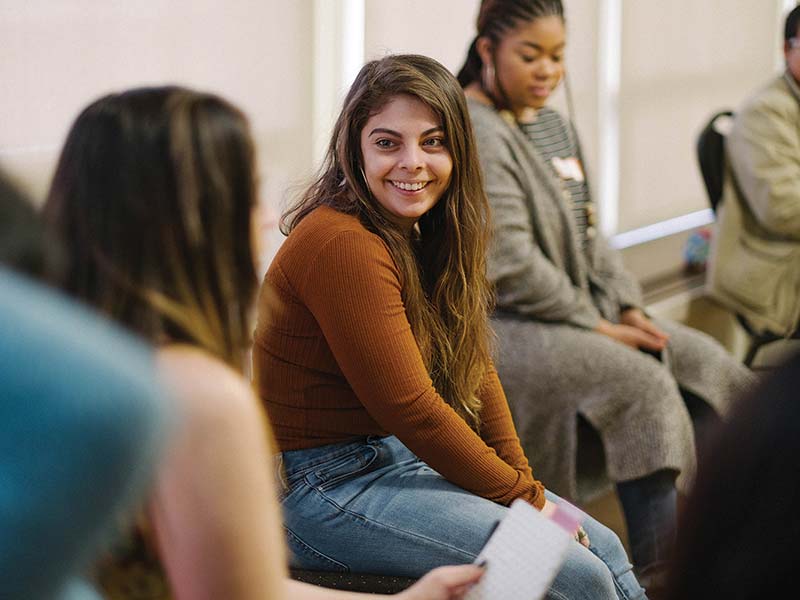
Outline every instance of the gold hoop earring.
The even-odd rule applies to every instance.
[[[483,69],[482,76],[482,82],[484,90],[492,96],[495,90],[496,74],[494,66],[490,63],[491,64],[485,64]]]

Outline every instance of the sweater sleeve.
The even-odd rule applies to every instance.
[[[496,286],[497,308],[545,321],[567,322],[590,330],[597,325],[600,315],[588,296],[573,284],[566,272],[554,264],[542,251],[536,240],[528,205],[536,200],[528,198],[520,180],[519,168],[508,145],[504,143],[499,132],[489,127],[478,125],[475,129],[486,192],[492,209],[493,237],[488,258],[489,277]]]
[[[613,294],[620,308],[644,308],[644,303],[640,284],[634,275],[626,269],[619,251],[613,248],[606,237],[598,232],[594,239],[592,256],[593,270],[601,278],[604,285],[608,287]],[[573,123],[569,122],[569,132],[577,151],[579,157],[585,156],[583,152],[580,137]],[[591,197],[591,189],[586,181],[587,191]],[[582,167],[585,171],[587,167],[585,163]]]
[[[525,473],[527,477],[533,480],[533,475],[527,458],[524,453],[514,425],[506,397],[493,363],[484,379],[479,395],[482,402],[481,419],[481,436],[488,446],[494,448],[500,458],[521,473]],[[538,509],[544,505],[544,486],[538,481],[534,481],[537,493],[532,502]]]
[[[316,319],[342,372],[371,417],[385,430],[395,435],[415,454],[448,480],[465,489],[495,502],[506,504],[520,497],[536,505],[541,492],[528,467],[517,457],[514,465],[505,461],[468,426],[434,389],[406,316],[401,294],[400,274],[380,238],[366,232],[344,231],[338,233],[320,247],[310,262],[304,278],[298,288],[299,295]],[[501,421],[495,407],[491,421]]]
[[[602,278],[603,282],[612,290],[621,309],[630,307],[643,308],[644,303],[640,284],[632,274],[625,268],[620,253],[612,247],[604,236],[598,235],[594,241],[594,257],[595,269]]]

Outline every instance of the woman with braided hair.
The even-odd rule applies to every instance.
[[[546,104],[563,77],[566,40],[564,12],[561,0],[483,0],[479,12],[476,37],[458,77],[466,92],[493,222],[493,242],[489,250],[488,273],[498,296],[492,325],[499,340],[498,368],[526,454],[544,483],[566,498],[578,500],[578,431],[603,442],[606,476],[616,484],[627,522],[633,560],[643,583],[658,586],[674,534],[676,507],[676,475],[693,473],[695,461],[694,423],[717,420],[730,398],[748,386],[753,376],[710,337],[677,323],[652,319],[645,314],[639,285],[623,266],[620,256],[596,230],[594,209],[577,135],[571,123]]]

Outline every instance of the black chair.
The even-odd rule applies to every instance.
[[[767,332],[758,332],[754,331],[745,318],[738,314],[736,316],[737,320],[750,337],[750,343],[745,357],[743,363],[749,367],[751,366],[758,352],[761,348],[769,343],[786,339],[782,336]],[[798,339],[798,332],[795,332],[791,339]]]
[[[717,208],[722,197],[725,166],[724,141],[732,123],[733,112],[729,110],[723,110],[713,115],[698,137],[696,147],[697,157],[701,173],[708,196],[712,211],[716,212]]]
[[[725,137],[729,131],[733,120],[733,112],[729,110],[722,110],[712,116],[698,137],[696,147],[697,157],[701,173],[712,210],[715,214],[722,199],[725,170]],[[772,333],[755,331],[742,315],[736,314],[737,320],[749,336],[750,342],[743,363],[750,367],[760,349],[767,344],[784,339],[783,337]],[[799,331],[792,337],[797,338]]]
[[[378,594],[393,594],[401,592],[412,585],[416,580],[412,578],[386,575],[351,573],[343,573],[320,571],[313,571],[291,568],[290,573],[292,579],[322,587],[347,591]]]

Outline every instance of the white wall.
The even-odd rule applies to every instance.
[[[367,59],[379,58],[389,53],[413,53],[427,55],[437,60],[454,72],[461,67],[468,48],[474,36],[479,0],[365,0],[366,18],[365,54]]]
[[[677,0],[665,3],[660,0],[566,0],[568,40],[567,65],[574,103],[576,119],[596,194],[602,193],[608,174],[601,171],[601,161],[610,159],[618,192],[609,205],[617,210],[612,233],[625,231],[707,208],[707,203],[694,158],[694,138],[709,115],[720,107],[735,107],[751,91],[774,72],[781,33],[775,29],[776,15],[782,11],[785,0]],[[365,56],[372,59],[390,52],[415,52],[430,55],[455,71],[460,67],[467,47],[473,37],[479,0],[366,0]],[[604,40],[601,25],[609,8],[618,3],[620,39]],[[612,132],[619,142],[616,148],[600,142],[613,108],[619,112],[618,128]],[[603,59],[618,62],[619,88],[608,91],[603,72]],[[567,110],[563,89],[554,100],[559,109]],[[604,44],[610,42],[620,54],[607,56]]]
[[[354,26],[362,27],[363,58],[380,57],[388,51],[427,53],[457,71],[472,39],[479,0],[230,0],[224,3],[209,0],[0,0],[0,163],[17,175],[39,200],[43,197],[58,149],[79,108],[106,91],[150,83],[176,82],[219,92],[244,108],[251,117],[261,157],[265,198],[277,208],[289,187],[308,178],[352,74],[352,65],[337,66],[337,77],[326,77],[331,62],[343,60],[343,48],[358,60],[359,48],[349,48]],[[776,26],[790,2],[781,0],[566,0],[568,38],[567,61],[577,121],[596,194],[618,186],[611,203],[616,232],[631,229],[707,207],[694,159],[694,137],[711,111],[734,105],[777,70],[781,35]],[[620,49],[620,56],[607,55],[601,25],[615,2],[619,7],[621,37],[610,41]],[[606,84],[603,61],[618,60],[620,83],[618,94]],[[615,108],[619,111],[618,146],[608,145],[609,120]],[[562,91],[555,103],[565,110]]]
[[[776,58],[782,46],[782,32],[775,29],[775,16],[783,2],[779,0],[623,0],[622,74],[620,96],[620,168],[619,231],[624,231],[709,207],[696,164],[694,150],[695,138],[713,112],[726,108],[735,108],[750,94],[776,73]]]
[[[311,3],[306,1],[229,0],[223,4],[209,0],[0,0],[0,81],[4,82],[0,102],[0,164],[20,180],[39,202],[43,199],[60,146],[75,116],[88,103],[106,92],[148,84],[177,83],[219,93],[244,109],[249,116],[258,148],[263,185],[261,195],[274,206],[290,183],[308,176],[311,166]]]

